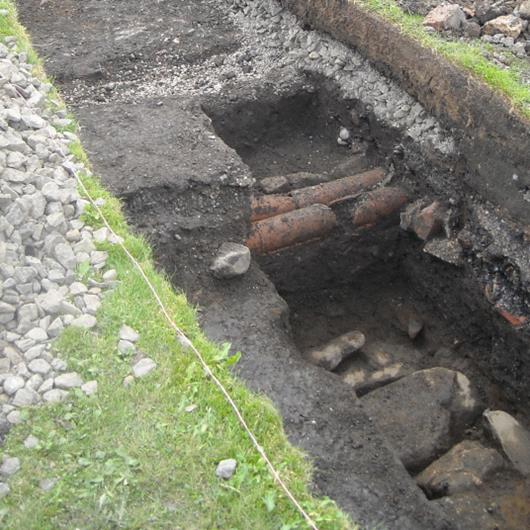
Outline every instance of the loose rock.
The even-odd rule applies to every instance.
[[[71,373],[62,374],[56,377],[54,381],[55,386],[59,389],[67,390],[72,388],[81,387],[83,382],[80,376],[75,372],[69,372]]]
[[[216,469],[216,475],[220,478],[227,480],[231,478],[235,472],[237,465],[237,461],[234,459],[228,459],[220,461]]]
[[[46,492],[51,491],[57,482],[57,478],[53,478],[51,479],[42,479],[39,483],[39,487],[41,490]]]
[[[486,477],[504,466],[504,460],[496,450],[484,447],[478,442],[466,440],[453,447],[450,451],[434,462],[415,478],[418,484],[430,497],[439,497],[443,495],[451,495],[481,486]]]
[[[139,337],[139,334],[134,330],[130,327],[126,325],[122,325],[119,332],[119,337],[121,340],[128,341],[133,343],[138,341]]]
[[[251,256],[249,248],[240,244],[228,242],[222,244],[210,268],[213,275],[219,279],[228,279],[237,277],[246,273],[250,266],[251,260]]]
[[[65,400],[68,395],[68,391],[57,388],[46,391],[43,395],[43,400],[48,403],[55,403]]]
[[[143,358],[134,365],[133,370],[133,374],[135,378],[140,378],[144,377],[150,373],[151,371],[155,369],[157,365],[152,359],[148,358]]]
[[[530,432],[521,425],[517,420],[507,413],[503,411],[496,411],[486,410],[483,415],[487,426],[490,432],[514,467],[521,473],[526,476],[530,475]]]
[[[24,441],[24,447],[27,449],[34,449],[38,447],[39,443],[39,439],[32,435],[29,435]]]
[[[504,15],[506,16],[501,16],[489,21],[484,25],[483,30],[484,34],[491,35],[502,34],[515,39],[521,34],[525,26],[523,20],[513,15]]]
[[[93,380],[94,381],[89,381],[85,383],[81,386],[81,390],[86,394],[84,395],[90,396],[94,395],[97,391],[98,387],[98,385],[97,381]]]
[[[20,468],[20,460],[16,457],[11,457],[4,455],[2,462],[0,466],[0,476],[4,478],[8,478],[18,472]]]
[[[328,343],[320,347],[308,351],[305,355],[309,361],[328,370],[334,370],[344,359],[358,350],[365,344],[365,335],[359,331],[353,331],[342,335],[334,339]]]
[[[454,4],[444,4],[434,8],[433,10],[428,13],[423,22],[424,25],[429,26],[438,31],[449,30],[458,30],[462,28],[466,20],[465,14],[459,5]]]
[[[372,392],[361,398],[363,405],[373,418],[383,434],[394,448],[406,468],[412,471],[424,468],[440,454],[448,450],[454,440],[455,433],[462,432],[475,418],[480,411],[480,404],[467,377],[461,373],[443,368],[433,368],[419,371]]]
[[[1,499],[7,496],[10,492],[10,490],[9,485],[3,482],[0,482],[0,499]]]

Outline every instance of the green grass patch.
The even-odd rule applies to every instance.
[[[402,33],[416,40],[426,47],[438,53],[450,61],[464,68],[508,99],[513,107],[525,118],[530,119],[530,85],[523,79],[530,77],[530,68],[527,61],[519,59],[513,59],[509,68],[505,69],[492,62],[487,56],[493,54],[493,46],[479,40],[472,42],[448,41],[437,34],[426,31],[422,23],[423,17],[406,13],[398,6],[394,0],[350,0],[379,15],[399,27]]]
[[[78,390],[68,402],[28,411],[28,421],[10,432],[4,452],[21,457],[23,469],[10,480],[11,494],[0,503],[3,528],[23,529],[90,528],[235,528],[305,528],[299,515],[282,495],[225,401],[190,353],[183,351],[171,329],[163,319],[146,285],[119,248],[107,244],[100,247],[110,252],[109,265],[117,270],[121,284],[106,296],[98,315],[97,333],[68,328],[55,344],[55,350],[86,380],[97,379],[99,386],[96,397],[87,398]],[[124,238],[126,246],[141,263],[179,327],[184,329],[239,405],[253,430],[279,468],[281,474],[321,528],[347,528],[347,520],[330,501],[310,498],[306,485],[310,478],[310,467],[301,454],[287,443],[278,414],[266,399],[253,395],[229,374],[226,350],[206,341],[198,326],[195,313],[183,296],[175,293],[166,279],[153,269],[149,247],[140,239],[128,233],[117,202],[102,191],[95,180],[84,178],[92,193],[105,199],[104,212]],[[157,361],[157,370],[126,388],[121,381],[130,373],[132,359],[120,357],[117,351],[118,330],[124,322],[140,332],[139,349]],[[215,478],[216,463],[223,458],[235,458],[239,463],[233,480],[225,482]],[[41,441],[38,449],[22,450],[22,442],[31,433]],[[59,480],[50,492],[40,491],[39,484],[42,479],[55,479]],[[88,209],[87,222],[98,227],[98,214]],[[191,412],[185,411],[191,404],[197,407]]]
[[[0,502],[0,528],[21,530],[92,529],[126,528],[131,529],[291,529],[307,527],[298,513],[282,494],[225,400],[204,373],[192,353],[183,350],[140,275],[119,247],[105,243],[98,247],[109,252],[108,267],[117,270],[119,287],[106,294],[97,316],[99,326],[92,332],[69,327],[54,344],[57,355],[68,361],[69,370],[78,371],[85,380],[98,380],[98,394],[89,398],[76,389],[64,403],[24,410],[26,421],[12,429],[1,452],[21,458],[21,470],[8,481],[12,492]],[[304,455],[288,443],[278,413],[265,397],[254,395],[229,372],[233,359],[227,356],[228,347],[213,344],[204,337],[198,325],[195,311],[154,266],[149,244],[129,231],[118,200],[105,191],[97,179],[86,174],[82,179],[92,197],[106,199],[101,211],[129,250],[141,264],[178,326],[189,336],[236,401],[248,423],[287,484],[321,529],[351,528],[350,522],[331,500],[313,498],[308,489],[312,469]],[[117,349],[119,327],[125,322],[140,333],[139,349],[157,362],[157,370],[125,387],[122,380],[130,373],[133,359],[120,356]],[[20,50],[26,51],[40,74],[44,76],[40,61],[32,50],[27,35],[17,22],[13,2],[0,0],[0,9],[9,9],[9,16],[0,18],[0,37],[15,36]],[[214,475],[218,460],[234,457],[239,463],[233,479],[224,482]],[[90,206],[84,215],[85,222],[96,228],[103,226],[101,216]],[[76,158],[88,164],[86,154],[78,142],[69,147]],[[38,448],[24,449],[22,442],[30,433],[40,440]],[[45,479],[58,480],[50,491],[43,491],[39,485]]]

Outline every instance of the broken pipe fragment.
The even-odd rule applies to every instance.
[[[407,195],[401,188],[393,187],[382,187],[365,194],[364,198],[358,206],[356,206],[352,214],[352,220],[355,227],[367,227],[372,226],[385,219],[399,212],[403,205],[407,203],[408,199]]]

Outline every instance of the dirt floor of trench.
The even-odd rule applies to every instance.
[[[200,308],[202,326],[211,339],[229,342],[244,354],[236,370],[252,389],[267,394],[279,408],[290,440],[306,451],[315,462],[314,490],[333,498],[354,519],[369,527],[417,529],[523,528],[529,483],[502,471],[481,501],[463,496],[451,505],[446,498],[427,500],[344,378],[350,367],[346,361],[334,373],[309,364],[302,353],[345,331],[361,329],[372,343],[390,342],[409,371],[442,365],[463,371],[478,387],[489,406],[501,406],[513,412],[521,411],[520,387],[508,399],[476,360],[483,346],[494,337],[515,356],[521,344],[480,306],[474,305],[479,295],[465,283],[452,283],[454,272],[449,265],[426,267],[435,259],[423,256],[416,243],[400,233],[395,217],[375,235],[353,239],[350,231],[338,230],[326,241],[255,260],[244,277],[227,282],[213,279],[208,269],[222,241],[245,241],[249,232],[250,197],[267,177],[301,172],[324,175],[327,181],[378,166],[383,167],[392,183],[404,184],[411,193],[422,194],[429,187],[454,185],[455,174],[448,172],[441,181],[435,162],[443,156],[433,148],[421,152],[410,139],[373,118],[372,103],[346,96],[324,75],[302,67],[292,58],[283,60],[284,51],[256,20],[249,26],[231,13],[235,3],[218,0],[145,2],[141,0],[66,2],[51,0],[37,8],[32,1],[19,0],[20,15],[53,77],[79,120],[84,144],[96,171],[110,190],[123,199],[130,223],[153,243],[158,263]],[[422,316],[423,330],[413,341],[403,332],[399,316],[411,307]],[[353,146],[338,146],[337,135],[344,124],[354,131]],[[462,284],[470,305],[464,307],[459,296],[443,296],[447,285],[457,290]],[[473,426],[458,438],[482,439],[482,435]],[[440,290],[426,288],[433,278],[440,277]],[[425,117],[429,138],[439,134]],[[279,8],[267,15],[269,23],[282,12]],[[442,318],[436,298],[447,308]],[[343,219],[352,203],[337,213]],[[476,311],[475,317],[462,317],[462,312]],[[499,361],[499,372],[506,371],[506,362]]]

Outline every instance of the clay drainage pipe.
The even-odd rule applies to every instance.
[[[381,182],[385,176],[383,169],[377,168],[356,175],[296,190],[287,195],[271,195],[255,196],[251,198],[251,221],[257,221],[316,204],[328,205],[353,196]]]
[[[367,228],[376,224],[386,218],[397,213],[408,200],[407,194],[400,188],[394,187],[383,187],[367,193],[362,201],[354,210],[352,214],[352,219],[354,226]]]
[[[265,254],[297,244],[324,237],[336,226],[336,217],[333,211],[325,205],[317,204],[272,217],[253,223],[246,245],[257,254]]]

